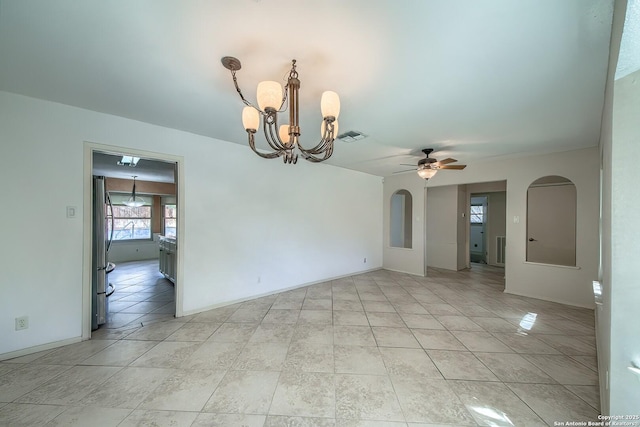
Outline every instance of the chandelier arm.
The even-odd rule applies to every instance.
[[[330,150],[326,150],[321,152],[316,152],[302,151],[301,149],[301,154],[306,158],[313,157],[317,157],[319,158],[321,156],[325,158],[328,158],[327,153]]]
[[[279,157],[284,153],[277,151],[276,151],[272,153],[263,153],[257,150],[255,146],[255,131],[252,132],[248,131],[248,135],[249,145],[250,147],[255,153],[261,157],[268,159],[273,159]]]
[[[324,153],[327,149],[327,146],[318,147],[314,147],[314,149],[303,149],[305,148],[299,146],[300,151],[308,155],[316,155]]]
[[[333,145],[328,145],[322,149],[314,150],[307,150],[300,148],[301,153],[305,159],[318,162],[328,159],[332,155],[333,151]],[[322,157],[317,157],[317,155],[322,155]]]
[[[276,111],[280,113],[287,110],[288,90],[288,86],[285,86],[284,92],[281,105],[279,109],[279,110]]]
[[[278,151],[278,152],[283,150],[283,147],[280,147],[277,143],[277,141],[274,141],[270,136],[271,130],[272,132],[271,126],[264,123],[263,128],[263,132],[266,140],[268,144],[274,151]]]
[[[322,162],[330,158],[333,152],[333,147],[331,147],[326,151],[325,151],[324,155],[322,158],[314,156],[315,155],[307,154],[306,152],[302,151],[301,152],[305,160],[313,162],[318,163]]]
[[[270,147],[276,151],[281,151],[287,149],[287,145],[283,143],[279,137],[278,128],[277,115],[274,111],[274,113],[265,118],[263,124],[263,129],[266,140]]]
[[[320,154],[326,151],[328,146],[332,146],[334,139],[334,125],[332,121],[331,122],[327,122],[327,126],[325,130],[324,134],[321,140],[314,148],[306,149],[299,144],[298,145],[300,150],[308,154]]]
[[[235,88],[241,99],[244,104],[251,107],[264,114],[264,112],[254,105],[245,99],[245,98],[243,94],[240,89],[237,81],[236,72],[235,70],[231,70],[233,81]]]

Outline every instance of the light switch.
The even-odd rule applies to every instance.
[[[66,209],[66,214],[67,218],[75,218],[76,216],[76,212],[77,208],[74,206],[67,206]]]
[[[519,216],[514,216],[513,219],[513,223],[518,224],[520,223],[520,219]]]

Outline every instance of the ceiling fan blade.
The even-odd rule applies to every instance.
[[[445,165],[450,163],[457,162],[457,160],[452,158],[447,158],[437,162],[438,165]]]
[[[409,170],[397,171],[391,173],[394,174],[403,173],[411,171],[415,171],[415,169],[407,169]]]
[[[399,164],[405,166],[409,166],[416,167],[416,164]]]
[[[466,165],[451,165],[449,166],[445,165],[443,166],[439,166],[438,169],[443,169],[460,170],[466,168]]]

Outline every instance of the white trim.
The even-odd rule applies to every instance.
[[[400,270],[388,268],[384,268],[384,270],[386,270],[399,273],[408,274],[413,276],[422,277],[427,277],[427,275],[421,275],[414,272],[411,272]]]
[[[396,250],[407,251],[413,251],[416,250],[412,247],[413,248],[396,247],[392,246],[387,246],[388,249]]]
[[[36,353],[57,348],[82,341],[82,337],[75,337],[67,339],[48,343],[18,350],[1,354],[0,355],[0,361],[11,359]]]
[[[352,273],[336,276],[293,286],[273,291],[247,297],[219,303],[202,308],[199,308],[195,310],[191,310],[183,313],[183,316],[187,316],[218,308],[249,301],[263,297],[279,294],[285,292],[318,284],[347,277],[355,276],[360,274],[364,274],[375,271],[382,270],[382,267],[378,267],[370,269]]]
[[[539,295],[522,292],[516,292],[508,291],[506,289],[502,292],[507,294],[521,296],[535,299],[552,302],[569,306],[574,307],[584,308],[588,309],[595,310],[595,303],[591,305],[577,304],[575,302],[571,301],[552,299],[547,298],[543,295]]]
[[[529,265],[533,265],[551,267],[561,268],[579,270],[581,269],[581,267],[575,266],[570,266],[554,264],[540,263],[525,261],[522,263]]]
[[[178,248],[184,248],[184,210],[185,206],[184,199],[185,192],[184,173],[184,167],[185,161],[183,156],[179,156],[124,147],[96,143],[89,141],[84,141],[84,171],[83,180],[84,184],[83,205],[83,249],[82,324],[82,340],[91,339],[91,267],[92,229],[92,188],[93,152],[97,151],[120,155],[124,154],[138,157],[149,158],[176,163],[178,167],[178,174],[176,186],[178,210],[177,235]],[[178,250],[177,271],[175,290],[176,295],[175,304],[175,317],[183,317],[183,258],[184,250]]]

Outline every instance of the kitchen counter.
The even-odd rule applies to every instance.
[[[176,238],[164,236],[159,236],[159,270],[166,278],[175,284],[177,269],[177,243]]]

